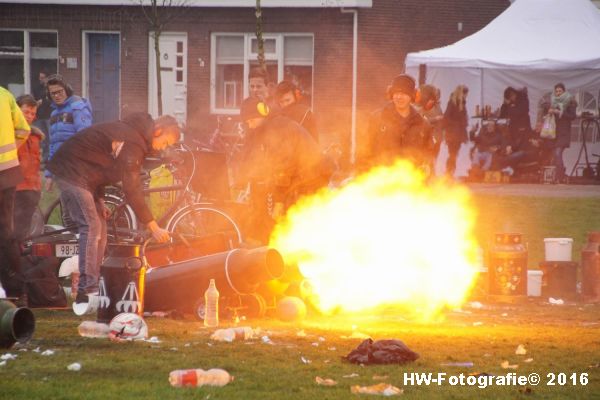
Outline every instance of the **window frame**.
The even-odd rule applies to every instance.
[[[252,42],[257,39],[255,33],[241,32],[211,32],[210,47],[211,62],[210,67],[210,113],[220,115],[239,115],[240,109],[219,108],[216,104],[217,92],[217,84],[216,79],[218,63],[216,58],[217,52],[216,46],[218,37],[231,36],[243,38],[244,47],[243,62],[243,98],[247,98],[249,94],[248,81],[248,77],[251,63],[258,60],[258,54],[252,52]],[[305,66],[311,66],[311,94],[314,90],[314,33],[308,32],[293,32],[288,33],[266,33],[262,35],[264,39],[275,39],[275,53],[271,53],[265,54],[265,61],[277,61],[277,77],[272,77],[278,82],[282,80],[284,76],[285,67],[284,46],[286,37],[303,37],[310,38],[312,42],[312,46],[311,61],[292,65]]]
[[[24,94],[31,94],[33,90],[31,75],[31,48],[30,44],[31,42],[30,33],[54,33],[56,36],[56,70],[58,74],[60,61],[59,52],[59,37],[58,30],[54,29],[33,29],[11,28],[0,28],[0,31],[14,31],[23,32],[24,36],[24,41],[23,52],[9,53],[14,54],[21,55],[23,59],[23,69],[24,79],[23,83],[24,87]]]

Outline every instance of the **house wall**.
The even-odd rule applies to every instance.
[[[403,70],[403,61],[407,52],[447,45],[482,28],[510,4],[508,0],[458,0],[450,2],[445,0],[374,0],[372,9],[361,8],[358,12],[359,33],[358,104],[358,124],[359,142],[370,112],[384,103],[384,92],[389,81]],[[73,86],[77,93],[81,93],[82,77],[82,30],[121,31],[121,114],[147,110],[148,72],[148,26],[139,7],[71,6],[0,4],[0,26],[4,28],[39,29],[58,29],[59,58],[77,57],[78,69],[66,69],[66,63],[59,63],[59,71]],[[338,8],[305,9],[278,9],[264,8],[263,13],[263,33],[314,33],[314,84],[313,106],[319,121],[321,131],[347,145],[350,137],[352,80],[352,14],[342,14]],[[236,8],[189,8],[172,24],[165,27],[165,31],[186,32],[188,36],[188,131],[193,135],[206,135],[214,129],[216,119],[209,114],[210,88],[210,32],[255,32],[255,18],[253,10]],[[462,32],[457,29],[457,22],[462,22]]]

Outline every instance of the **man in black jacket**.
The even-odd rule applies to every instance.
[[[79,262],[80,278],[76,303],[84,303],[88,301],[88,294],[93,294],[98,291],[99,267],[102,260],[106,243],[106,218],[109,213],[103,202],[103,186],[122,181],[126,197],[137,216],[148,227],[156,241],[165,242],[169,237],[168,231],[159,227],[144,201],[140,173],[144,157],[153,150],[162,150],[179,140],[179,131],[176,120],[169,116],[160,117],[155,121],[146,113],[135,113],[126,117],[121,121],[97,124],[85,129],[65,142],[55,154],[48,165],[61,192],[61,199],[79,232]]]
[[[275,98],[280,108],[280,113],[285,116],[295,121],[309,132],[316,142],[319,142],[315,117],[311,109],[307,105],[302,103],[300,91],[294,83],[284,80],[278,84],[275,90]]]
[[[433,154],[432,127],[411,104],[415,99],[416,91],[414,78],[402,73],[393,79],[387,90],[387,97],[390,101],[382,108],[376,111],[371,116],[367,136],[367,144],[366,165],[361,167],[370,168],[379,165],[390,165],[400,158],[408,160],[418,167],[428,170]]]

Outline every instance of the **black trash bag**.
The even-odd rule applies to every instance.
[[[374,342],[370,338],[365,340],[355,349],[351,351],[348,355],[342,358],[352,363],[368,365],[369,364],[401,364],[414,361],[419,358],[419,354],[412,351],[400,340],[381,340]]]
[[[41,257],[27,256],[21,258],[21,265],[24,272],[25,280],[25,289],[28,296],[28,306],[31,308],[56,307],[67,307],[67,301],[66,295],[57,275],[60,263],[60,259],[53,257]]]

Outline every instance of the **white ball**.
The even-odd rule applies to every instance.
[[[116,341],[122,341],[144,339],[148,338],[148,328],[146,323],[143,318],[136,314],[132,313],[120,313],[112,319],[109,325],[109,339]]]
[[[60,266],[58,277],[65,277],[69,276],[73,273],[79,273],[79,259],[78,255],[65,259]]]
[[[288,296],[281,299],[277,304],[277,315],[279,319],[289,322],[301,320],[305,318],[307,311],[305,304],[299,297]]]

